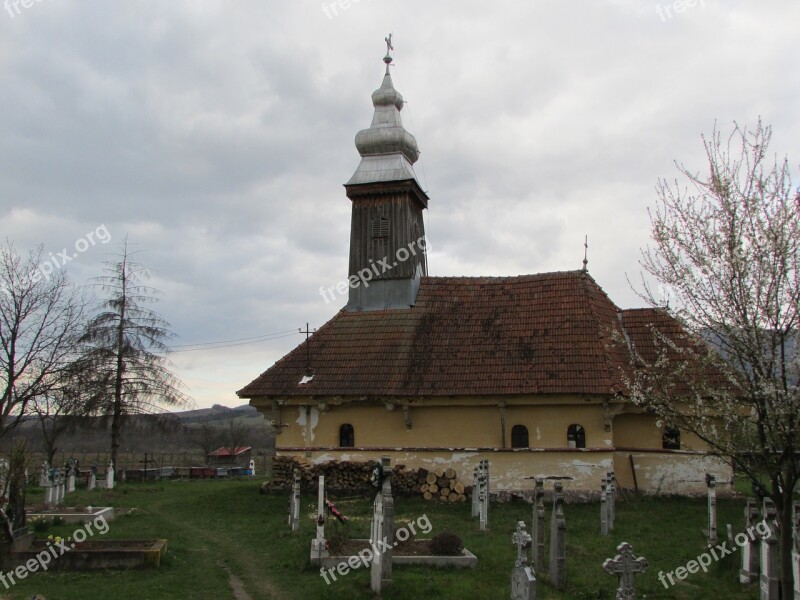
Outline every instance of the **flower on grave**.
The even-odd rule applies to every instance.
[[[50,536],[49,534],[47,538],[49,541],[53,541],[54,537],[52,534]]]

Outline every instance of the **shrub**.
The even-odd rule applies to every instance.
[[[433,555],[448,556],[455,556],[460,554],[464,546],[460,537],[452,532],[444,531],[433,537],[430,542],[430,550]]]
[[[345,544],[349,538],[349,522],[342,524],[337,520],[333,520],[333,528],[329,528],[328,533],[327,547],[331,555],[335,556],[339,555],[343,552]]]

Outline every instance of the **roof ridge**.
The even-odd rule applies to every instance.
[[[624,387],[616,376],[612,374],[616,372],[615,363],[609,353],[608,346],[604,340],[605,336],[600,323],[600,318],[597,313],[593,298],[591,298],[588,286],[590,280],[596,290],[600,292],[614,309],[616,315],[620,310],[605,292],[602,288],[587,272],[583,272],[585,276],[581,280],[586,293],[590,311],[596,324],[598,340],[602,346],[602,354],[606,367],[607,371],[606,375],[609,391],[621,391]]]

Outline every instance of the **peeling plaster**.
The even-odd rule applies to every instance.
[[[299,416],[295,422],[300,428],[306,445],[312,445],[315,437],[314,430],[318,425],[320,413],[316,407],[311,407],[309,412],[310,420],[306,418],[307,408],[301,405],[298,409]]]

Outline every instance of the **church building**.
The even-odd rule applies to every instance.
[[[453,468],[466,483],[480,460],[489,459],[493,491],[531,491],[534,476],[566,477],[565,490],[599,490],[601,478],[613,469],[621,486],[653,493],[703,492],[706,472],[723,482],[731,480],[730,467],[706,453],[704,443],[647,414],[630,402],[625,383],[633,352],[654,352],[650,326],[680,332],[680,324],[660,309],[622,310],[615,305],[586,269],[506,277],[429,277],[423,216],[430,202],[413,169],[419,155],[417,141],[402,125],[403,97],[394,87],[388,67],[392,60],[387,52],[383,84],[371,95],[375,111],[371,126],[357,134],[355,143],[362,160],[344,188],[352,206],[347,305],[310,337],[237,393],[275,424],[277,456],[300,456],[311,462],[371,460],[386,455],[409,468]]]

